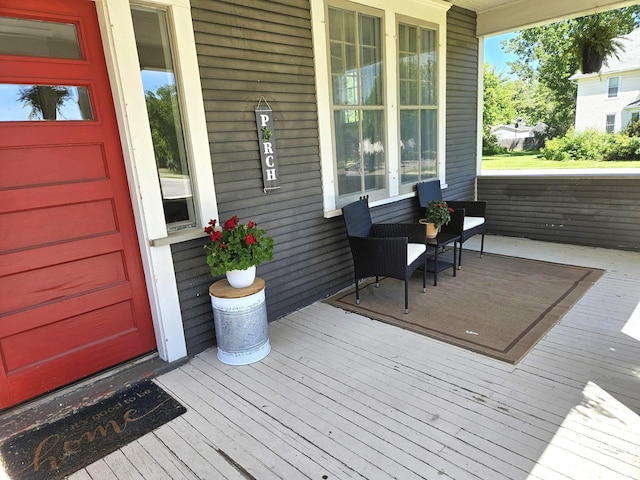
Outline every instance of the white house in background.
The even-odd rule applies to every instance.
[[[543,141],[541,136],[536,136],[537,133],[542,134],[546,131],[547,125],[541,122],[534,126],[524,124],[523,122],[517,122],[513,124],[507,124],[491,127],[491,134],[495,135],[498,144],[502,147],[512,150],[531,150],[541,148]]]
[[[619,54],[619,58],[610,57],[599,73],[587,74],[577,73],[570,78],[577,81],[577,97],[575,127],[576,131],[584,131],[590,129],[606,132],[619,132],[632,121],[640,117],[640,28],[620,38],[626,49]]]

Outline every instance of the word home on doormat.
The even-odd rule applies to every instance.
[[[93,405],[87,406],[59,420],[9,438],[3,444],[0,448],[5,469],[10,479],[19,480],[63,479],[67,475],[79,470],[180,415],[186,411],[182,405],[157,385],[149,380],[145,380],[123,389]]]

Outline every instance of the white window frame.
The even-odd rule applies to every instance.
[[[612,77],[607,78],[607,98],[610,99],[618,98],[620,90],[621,78],[622,77],[616,76]],[[617,84],[615,92],[615,94],[611,95],[611,81],[615,79],[617,80]]]
[[[138,2],[126,0],[95,0],[120,133],[132,202],[152,313],[157,346],[160,358],[169,362],[185,357],[187,352],[170,244],[204,236],[202,228],[210,219],[218,216],[203,100],[189,0],[157,0]],[[144,94],[130,9],[130,3],[163,9],[167,12],[175,58],[176,81],[179,85],[186,147],[189,153],[192,183],[198,227],[169,234],[165,221],[161,194]]]
[[[384,38],[385,88],[386,109],[385,124],[389,197],[371,202],[371,205],[377,205],[415,196],[414,192],[400,193],[399,120],[398,97],[398,50],[396,29],[398,15],[427,21],[438,26],[438,50],[439,66],[437,82],[439,86],[438,91],[437,151],[439,180],[445,185],[446,97],[446,14],[451,5],[447,2],[442,2],[431,0],[349,0],[311,0],[312,31],[315,56],[316,80],[322,176],[324,216],[328,218],[340,215],[335,185],[336,172],[330,104],[331,100],[330,63],[328,55],[328,39],[326,28],[329,5],[347,9],[349,4],[361,5],[383,11]]]
[[[396,15],[396,39],[398,35],[400,24],[412,26],[419,29],[436,31],[436,38],[438,35],[439,25],[431,22],[401,15]],[[420,111],[425,110],[435,110],[437,115],[441,106],[438,102],[439,98],[436,101],[435,106],[428,106],[423,104],[413,105],[407,105],[401,106],[399,101],[400,91],[399,79],[400,74],[399,69],[396,72],[398,76],[398,128],[400,128],[400,114],[403,109]],[[439,51],[436,54],[437,67],[436,88],[439,93],[441,86],[439,76],[440,71],[447,68],[442,63],[443,59],[439,57]],[[437,167],[437,177],[443,185],[445,184],[443,174],[440,170],[440,157],[436,157]],[[413,191],[413,185],[403,184],[400,179],[399,184],[400,191],[405,192],[409,190]],[[435,132],[438,143],[440,143],[439,132]],[[399,38],[397,44],[397,50],[399,53]],[[399,170],[400,172],[401,162],[399,159]],[[419,181],[428,180],[424,178]],[[437,125],[438,130],[441,125]],[[422,170],[422,164],[419,169]]]

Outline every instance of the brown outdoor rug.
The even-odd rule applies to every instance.
[[[390,278],[381,279],[379,289],[373,281],[361,282],[360,294],[361,304],[356,306],[354,288],[339,293],[325,300],[329,304],[460,346],[473,351],[515,364],[554,326],[603,274],[603,270],[484,253],[482,258],[475,252],[465,252],[462,268],[454,279],[449,269],[439,273],[437,286],[432,286],[432,273],[427,276],[427,293],[422,293],[421,271],[416,271],[409,282],[409,314],[404,313],[404,285],[402,281]]]

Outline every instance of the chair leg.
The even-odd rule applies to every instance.
[[[355,288],[356,300],[356,304],[360,305],[359,293],[358,278],[356,274],[355,281]]]
[[[375,286],[378,287],[379,287],[379,276],[376,275],[375,280]]]
[[[425,260],[423,268],[423,293],[426,293],[426,286],[427,268],[427,262],[426,257],[425,255]]]
[[[461,263],[463,247],[463,242],[459,242],[458,257],[458,269],[462,268],[461,267]]]
[[[405,298],[405,314],[407,314],[409,313],[408,304],[408,280],[406,277],[404,282]]]
[[[483,254],[484,244],[485,234],[483,233],[482,232],[481,241],[481,247],[480,252],[480,256],[481,258]]]

